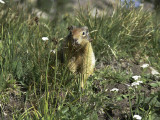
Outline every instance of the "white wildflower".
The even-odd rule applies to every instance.
[[[143,81],[135,81],[138,83],[143,83]]]
[[[7,113],[4,112],[4,116],[7,116]]]
[[[110,90],[111,92],[115,91],[118,92],[120,90],[118,88],[114,88]]]
[[[139,85],[141,85],[139,84],[144,82],[142,81],[138,81],[134,82],[130,85],[133,86],[137,87]]]
[[[54,50],[50,50],[50,52],[55,54],[57,52]]]
[[[142,77],[140,76],[133,76],[131,77],[135,80],[137,80]]]
[[[6,3],[2,0],[0,0],[0,3],[4,4]]]
[[[154,68],[150,67],[151,71],[151,74],[154,75],[159,75],[160,73],[156,70]]]
[[[134,115],[133,118],[137,120],[141,120],[142,118],[142,117],[138,115]]]
[[[42,40],[45,41],[49,40],[49,38],[47,37],[42,37]]]
[[[144,64],[139,67],[145,68],[149,67],[149,64]]]
[[[107,92],[109,90],[107,89],[104,91]]]
[[[140,84],[138,82],[134,82],[130,85],[133,86],[138,86]]]
[[[124,84],[129,87],[131,86],[128,84]]]

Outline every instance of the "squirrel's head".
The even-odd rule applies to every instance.
[[[70,33],[71,41],[74,46],[81,45],[83,45],[89,42],[90,42],[89,34],[88,27],[84,26],[84,27],[77,28],[76,26],[72,26],[68,27],[68,29]]]

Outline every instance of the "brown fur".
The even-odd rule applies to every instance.
[[[68,29],[70,33],[67,37],[65,43],[63,51],[64,53],[65,60],[69,69],[71,72],[80,74],[82,76],[81,83],[81,87],[83,88],[85,83],[89,76],[93,73],[95,65],[95,58],[92,47],[89,36],[88,28],[86,27],[77,28],[73,26],[72,26],[68,28]]]

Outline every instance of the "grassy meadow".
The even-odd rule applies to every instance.
[[[74,14],[62,14],[57,17],[53,15],[53,20],[46,20],[36,17],[36,15],[30,13],[30,9],[17,7],[14,3],[9,3],[5,4],[0,4],[0,119],[9,120],[95,120],[133,120],[135,115],[141,116],[143,120],[160,120],[160,76],[157,71],[160,71],[160,22],[157,13],[153,12],[144,11],[140,8],[117,8],[112,15],[108,15],[98,16],[99,15],[92,16],[89,9],[83,9],[75,10]],[[71,25],[82,26],[88,26],[92,40],[93,38],[92,44],[96,59],[96,67],[94,73],[87,81],[85,90],[81,90],[79,84],[79,78],[70,73],[67,67],[62,65],[58,56],[61,48],[61,44],[65,41],[65,38],[68,34],[67,27]],[[47,37],[50,39],[45,41],[41,37]],[[147,64],[146,68],[141,67],[143,64]],[[139,84],[133,84],[139,81]]]

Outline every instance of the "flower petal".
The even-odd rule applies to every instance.
[[[117,88],[112,88],[114,89],[109,90],[113,92],[114,91],[118,92],[120,90]]]
[[[45,41],[49,40],[49,38],[47,37],[42,37],[42,40]]]
[[[135,80],[137,80],[142,77],[140,76],[133,76],[131,77]]]
[[[149,67],[149,64],[144,64],[139,67],[145,68]]]
[[[4,4],[6,3],[2,0],[0,0],[0,3]]]
[[[138,115],[134,115],[133,118],[135,118],[137,120],[141,120],[142,118],[142,117]]]

